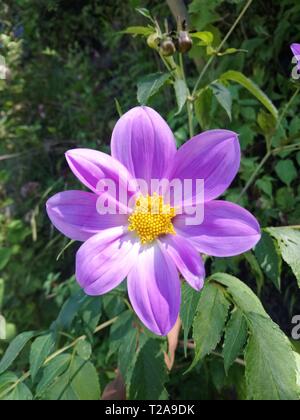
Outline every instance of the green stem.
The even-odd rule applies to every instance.
[[[227,41],[230,37],[241,20],[251,5],[253,1],[254,0],[248,0],[247,4],[245,6],[242,10],[238,17],[223,40],[219,46],[216,51],[216,54],[210,57],[209,61],[208,61],[200,74],[193,91],[193,95],[194,97],[196,93],[204,76],[219,52],[220,52]]]
[[[244,195],[248,190],[252,184],[255,180],[257,176],[266,163],[270,157],[272,153],[272,152],[269,151],[264,157],[250,178],[239,196],[237,201],[239,202]]]
[[[188,98],[186,103],[188,119],[189,133],[191,139],[194,135],[194,126],[193,121],[194,119],[193,104]],[[185,70],[184,66],[183,55],[179,53],[179,60],[182,78],[184,81],[187,88],[188,96],[189,98],[190,96],[190,91],[187,82]]]
[[[57,351],[48,357],[43,364],[43,366],[45,366],[58,356],[68,350],[74,347],[78,342],[83,340],[87,338],[84,334],[80,337],[76,338],[73,342],[61,349]],[[15,389],[15,387],[26,380],[31,376],[30,371],[28,371],[23,374],[18,380],[0,394],[0,400],[6,395],[8,394]],[[118,317],[116,317],[112,319],[101,324],[95,329],[94,334],[95,334],[106,328],[111,325],[115,322],[117,321]]]
[[[278,120],[278,122],[277,127],[281,126],[281,124],[283,120],[291,106],[295,99],[298,95],[300,91],[300,88],[298,87],[292,96],[290,100],[286,105],[283,110]]]

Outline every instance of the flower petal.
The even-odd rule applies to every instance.
[[[298,65],[298,69],[300,70],[300,44],[295,43],[291,45],[291,49],[293,54],[297,61]]]
[[[131,234],[126,233],[125,229],[120,227],[106,230],[94,236],[84,243],[77,253],[76,258],[76,279],[80,285],[88,295],[96,296],[104,294],[110,291],[119,285],[124,280],[135,263],[140,246],[137,240],[133,239]]]
[[[174,161],[173,168],[170,175],[170,179],[179,179],[182,183],[186,180],[193,180],[193,187],[189,195],[185,190],[185,200],[195,198],[197,194],[195,180],[204,180],[204,201],[210,201],[221,195],[230,185],[238,172],[240,164],[240,147],[237,134],[231,131],[225,130],[212,130],[203,133],[195,137],[185,144],[178,150]]]
[[[166,176],[169,164],[173,159],[176,153],[176,145],[174,137],[170,128],[160,115],[155,111],[148,107],[136,107],[128,112],[118,121],[113,132],[111,144],[112,156],[122,162],[133,176],[137,179],[142,179],[148,182],[152,179],[160,180]]]
[[[259,224],[253,215],[238,205],[224,201],[212,201],[205,204],[204,214],[204,223],[196,226],[186,225],[186,215],[177,216],[174,220],[174,226],[177,232],[189,238],[199,252],[212,256],[225,257],[239,255],[249,250],[255,246],[260,239],[261,236]]]
[[[95,150],[85,149],[76,149],[66,152],[66,158],[68,163],[72,171],[79,180],[96,194],[100,194],[104,191],[106,191],[105,187],[108,185],[107,180],[112,181],[117,190],[114,198],[123,203],[120,188],[121,189],[130,196],[137,191],[136,183],[125,167],[119,162],[117,160],[106,154]],[[127,204],[127,197],[125,197],[126,201]]]
[[[160,241],[165,250],[169,255],[172,259],[180,272],[185,279],[190,285],[193,288],[198,291],[199,291],[203,288],[205,275],[205,270],[203,262],[199,252],[195,248],[188,239],[178,235],[174,236],[172,235],[168,235],[163,238],[162,237]]]
[[[99,197],[95,194],[82,191],[66,191],[57,194],[47,201],[46,207],[49,218],[55,227],[66,236],[71,239],[81,241],[86,241],[92,236],[106,229],[118,226],[125,226],[129,220],[127,216],[118,214],[114,215],[100,215],[97,211],[97,200]]]
[[[128,291],[130,300],[133,307],[138,316],[148,329],[159,335],[167,335],[176,323],[180,308],[180,283],[178,273],[174,263],[157,244],[156,246],[142,247],[135,266],[128,276]]]

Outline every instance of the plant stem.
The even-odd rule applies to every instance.
[[[286,105],[283,110],[278,120],[277,128],[278,127],[281,125],[282,121],[286,115],[288,111],[295,99],[298,95],[300,91],[300,88],[298,87],[292,96],[290,100]]]
[[[230,37],[241,20],[251,5],[253,1],[254,0],[248,0],[248,1],[242,10],[238,17],[221,43],[217,49],[215,55],[212,55],[200,74],[193,91],[193,95],[194,97],[199,87],[201,82],[207,71],[216,57],[216,55],[220,52],[227,41]]]
[[[73,342],[49,356],[43,363],[43,367],[45,366],[58,356],[71,348],[73,348],[78,342],[83,340],[87,338],[84,334],[80,337],[76,338]],[[0,396],[0,400],[6,395],[8,394],[15,389],[15,387],[26,380],[31,376],[30,371],[27,371],[15,382],[8,388],[3,391]],[[94,334],[95,334],[106,328],[116,322],[118,318],[118,316],[110,320],[103,323],[96,327]]]
[[[183,55],[179,53],[179,60],[182,78],[185,83],[187,90],[188,96],[186,105],[187,109],[189,131],[189,133],[190,138],[194,137],[194,128],[193,119],[194,115],[193,108],[193,103],[189,100],[190,94],[190,90],[187,83],[186,75],[184,66]]]
[[[271,156],[272,152],[269,151],[264,157],[250,178],[239,196],[237,201],[239,202],[243,196],[248,190],[256,178],[260,171]]]

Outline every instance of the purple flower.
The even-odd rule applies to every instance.
[[[205,270],[200,254],[221,257],[238,255],[251,249],[260,239],[260,228],[256,219],[247,211],[233,203],[216,200],[230,185],[238,172],[240,164],[240,148],[237,134],[226,130],[212,130],[194,137],[177,151],[174,137],[167,123],[153,109],[146,107],[137,107],[125,114],[117,123],[111,141],[112,157],[95,150],[79,149],[68,151],[66,157],[72,171],[91,192],[68,191],[57,194],[47,202],[48,215],[57,229],[73,240],[85,241],[76,255],[76,279],[87,295],[102,295],[116,287],[127,277],[128,294],[133,307],[142,322],[156,334],[165,335],[172,329],[179,315],[181,296],[179,272],[193,289],[199,290],[204,286]],[[191,194],[190,205],[197,203],[204,205],[204,222],[197,225],[187,223],[188,206],[184,207],[185,213],[177,214],[176,209],[159,194],[143,196],[136,189],[135,179],[143,179],[149,184],[152,179],[185,180],[203,179],[205,183],[204,198],[203,202],[193,189]],[[108,214],[100,215],[96,208],[98,200],[104,194],[108,201],[116,201],[108,191],[100,193],[98,186],[104,179],[110,179],[126,188],[129,179],[133,188],[127,188],[126,193],[134,204],[124,210],[124,203],[117,202],[118,214]],[[155,213],[151,211],[155,207],[160,210]]]
[[[298,70],[300,70],[300,44],[295,43],[291,45],[291,49],[293,54],[297,61],[298,65]]]

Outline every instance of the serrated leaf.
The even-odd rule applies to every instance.
[[[71,296],[64,304],[61,310],[57,319],[53,325],[53,327],[62,330],[68,330],[71,326],[80,309],[90,298],[85,295],[83,291],[79,291],[79,292]]]
[[[230,121],[232,120],[232,99],[230,91],[226,88],[223,84],[215,82],[210,85],[213,93],[218,102],[221,106],[226,112],[228,116]]]
[[[264,277],[263,273],[255,256],[252,252],[248,252],[244,254],[243,254],[250,267],[250,268],[253,273],[255,277],[257,288],[257,294],[260,296],[262,288],[264,284]]]
[[[271,280],[278,290],[282,289],[281,288],[281,276],[282,262],[279,251],[278,247],[275,243],[271,236],[267,233],[263,232],[260,242],[256,246],[254,251],[257,259],[259,263],[267,277]]]
[[[63,354],[58,356],[50,362],[49,362],[45,368],[41,379],[37,387],[36,392],[37,396],[41,396],[48,388],[58,377],[64,373],[69,366],[71,359],[71,354]]]
[[[126,340],[126,336],[131,333],[134,329],[133,325],[134,317],[131,311],[128,310],[122,313],[117,320],[112,326],[110,330],[109,345],[109,355],[114,354],[119,351],[119,349],[123,341]]]
[[[224,365],[226,373],[228,374],[230,368],[237,358],[241,353],[246,343],[248,334],[248,327],[242,312],[238,309],[235,309],[231,315],[231,317],[226,327],[225,335],[225,339],[223,349]]]
[[[297,368],[291,345],[288,339],[270,319],[253,313],[248,313],[247,318],[251,334],[245,353],[247,386],[249,398],[256,400],[298,400],[300,395],[297,385]]]
[[[245,313],[249,312],[253,312],[259,314],[263,316],[268,316],[263,308],[262,304],[258,298],[247,285],[237,278],[233,276],[229,275],[225,273],[215,273],[210,277],[211,281],[215,281],[219,283],[227,288],[227,292],[231,295],[236,305]]]
[[[197,313],[194,319],[193,326],[193,336],[195,343],[195,358],[193,362],[192,367],[207,355],[211,353],[217,346],[220,342],[227,318],[230,305],[223,292],[218,286],[211,283],[207,283],[203,290],[198,304]]]
[[[166,73],[154,73],[156,74],[151,74],[147,76],[138,82],[138,91],[137,95],[138,101],[141,105],[147,105],[148,101],[156,94],[157,94],[162,87],[170,80],[170,74]]]
[[[159,341],[151,339],[149,339],[139,352],[133,371],[129,388],[129,399],[134,400],[159,400],[167,398],[167,393],[165,387],[168,377],[163,353],[161,350]]]
[[[181,80],[179,79],[175,81],[174,86],[175,92],[178,108],[176,115],[179,115],[181,112],[187,101],[188,95],[188,88],[184,80]]]
[[[290,228],[269,228],[265,230],[271,235],[271,236],[277,240],[278,244],[282,257],[286,263],[290,266],[297,279],[300,288],[300,257],[299,259],[300,251],[300,231]]]
[[[53,350],[55,345],[55,341],[54,337],[52,333],[39,337],[35,339],[31,347],[30,354],[30,372],[33,380],[34,380],[38,372],[45,361],[47,357]]]
[[[200,292],[197,292],[186,283],[183,283],[182,288],[182,294],[181,305],[180,318],[182,322],[182,325],[184,333],[184,349],[186,355],[187,347],[187,342],[189,333],[192,326],[193,321],[196,311],[200,297]]]
[[[248,90],[253,96],[257,98],[260,103],[271,113],[276,120],[278,119],[278,111],[271,100],[267,96],[253,81],[240,72],[236,71],[228,71],[221,76],[219,80],[226,81],[231,81],[235,82],[239,84]]]
[[[0,363],[0,374],[1,374],[7,370],[15,360],[26,345],[36,334],[35,332],[24,332],[16,337],[10,344],[5,353]]]

